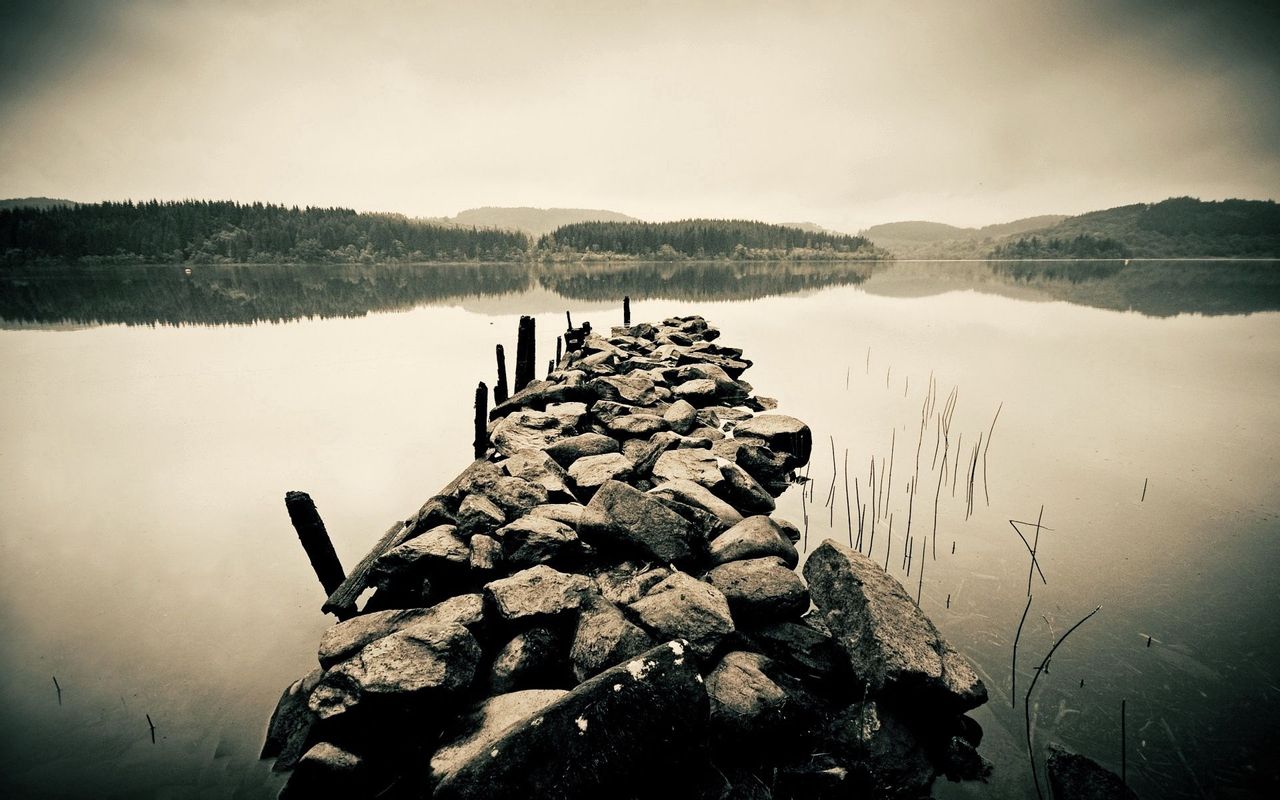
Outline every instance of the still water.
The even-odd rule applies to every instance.
[[[1035,750],[1057,741],[1119,770],[1121,701],[1127,706],[1127,778],[1143,797],[1274,797],[1280,736],[1280,454],[1280,263],[1115,262],[1065,264],[906,263],[817,265],[377,266],[130,268],[12,271],[0,275],[0,472],[0,644],[0,794],[7,796],[271,797],[283,782],[256,758],[266,720],[282,688],[312,668],[323,596],[284,513],[284,491],[303,488],[314,496],[345,564],[353,565],[391,521],[412,512],[470,459],[470,399],[477,380],[492,382],[493,344],[513,346],[519,314],[537,316],[540,354],[551,354],[566,310],[600,328],[619,323],[625,293],[638,320],[700,312],[757,363],[744,377],[815,430],[810,493],[790,489],[777,512],[808,528],[807,543],[871,535],[869,467],[891,472],[872,549],[986,679],[992,701],[974,714],[987,733],[980,751],[996,764],[989,786],[937,784],[936,797],[1025,797],[1030,791],[1023,695],[1051,642],[1097,605],[1103,608],[1059,649],[1031,698]],[[1043,512],[1036,577],[1018,652],[1016,694],[1011,684],[1013,637],[1027,600],[1030,556],[1008,520],[1034,521]],[[938,415],[955,389],[949,445],[941,444]]]

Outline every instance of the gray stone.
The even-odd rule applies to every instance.
[[[710,451],[698,449],[676,449],[663,452],[655,462],[652,472],[654,479],[660,482],[680,480],[688,480],[713,490],[724,481],[717,459]]]
[[[585,433],[564,438],[545,448],[545,452],[555,461],[562,466],[567,466],[582,457],[620,451],[620,443],[611,437],[597,433]]]
[[[493,537],[485,534],[475,534],[469,541],[470,550],[469,563],[471,570],[486,572],[495,570],[502,564],[503,556],[501,543]]]
[[[494,693],[503,693],[523,689],[546,688],[558,688],[567,674],[563,643],[555,633],[545,627],[536,627],[517,634],[502,647],[494,658],[489,677],[489,690]]]
[[[728,562],[716,567],[707,573],[706,580],[724,594],[732,611],[735,621],[740,627],[797,618],[809,607],[809,595],[803,581],[776,556]]]
[[[432,529],[388,551],[377,558],[369,571],[369,583],[383,589],[394,583],[403,584],[411,579],[421,580],[422,575],[434,570],[465,567],[469,560],[469,548],[466,541],[459,536],[454,526],[444,525]]]
[[[523,570],[507,578],[491,582],[484,587],[486,595],[491,599],[500,616],[508,621],[555,616],[563,613],[576,611],[582,603],[583,595],[591,583],[585,576],[562,573],[543,564]]]
[[[1120,777],[1086,756],[1070,753],[1060,746],[1052,745],[1046,765],[1052,797],[1057,800],[1136,800],[1136,794],[1123,783]]]
[[[591,407],[591,416],[602,425],[606,425],[616,420],[635,413],[646,413],[647,409],[639,406],[607,400],[600,400]]]
[[[570,652],[570,657],[575,678],[581,682],[625,660],[641,654],[652,647],[654,642],[645,631],[628,620],[618,607],[602,598],[596,598],[580,615]]]
[[[482,494],[471,494],[462,500],[457,513],[457,528],[459,533],[466,537],[479,533],[489,533],[507,522],[507,516],[493,500]]]
[[[328,742],[319,742],[314,745],[302,756],[288,782],[278,796],[284,800],[299,800],[306,798],[343,795],[357,797],[369,793],[369,770],[362,757]]]
[[[785,691],[765,674],[767,659],[760,654],[742,651],[727,652],[714,669],[706,677],[706,688],[710,703],[710,715],[712,727],[735,739],[773,736],[782,719],[788,697]]]
[[[874,701],[853,704],[835,715],[829,724],[825,743],[828,750],[854,773],[865,788],[867,796],[909,800],[928,796],[936,771],[925,750],[908,725]]]
[[[309,709],[308,702],[311,692],[320,681],[324,673],[323,669],[317,668],[305,677],[294,682],[284,691],[268,724],[268,730],[260,758],[276,758],[273,769],[277,771],[285,771],[293,768],[309,747],[312,728],[317,716]]]
[[[757,515],[746,518],[711,541],[709,549],[710,560],[717,565],[731,561],[771,556],[780,557],[789,568],[794,568],[799,562],[798,552],[782,530],[770,517]]]
[[[598,490],[581,517],[579,535],[596,549],[615,549],[633,552],[661,563],[689,564],[695,561],[705,546],[690,523],[655,499],[624,483],[609,480]]]
[[[442,736],[442,744],[431,757],[430,766],[432,783],[437,783],[455,771],[458,767],[486,750],[513,726],[537,714],[551,704],[568,694],[566,690],[550,689],[531,689],[492,696],[479,703],[455,722]]]
[[[717,588],[682,572],[676,572],[655,586],[650,592],[630,606],[642,624],[659,638],[683,638],[689,641],[693,650],[701,657],[708,657],[728,634],[734,631],[734,621],[726,598]]]
[[[513,413],[501,419],[493,428],[490,435],[491,441],[501,454],[508,457],[527,449],[546,449],[550,445],[567,437],[573,429],[556,416],[539,411],[524,410]]]
[[[436,788],[434,800],[525,800],[536,797],[566,798],[629,797],[671,786],[682,763],[698,749],[707,729],[708,703],[702,678],[681,642],[669,642],[579,685],[575,690],[513,727],[484,750],[462,763]]]
[[[679,434],[686,435],[696,427],[696,409],[691,403],[683,399],[679,399],[670,406],[663,416],[664,419],[672,430]]]
[[[564,469],[543,450],[522,450],[501,463],[511,477],[521,478],[541,486],[547,491],[549,497],[573,497],[569,487],[568,476]]]
[[[605,600],[620,606],[629,605],[640,599],[653,587],[671,575],[671,571],[667,567],[632,561],[626,561],[594,576],[593,583]]]
[[[742,515],[731,505],[713,494],[704,485],[685,479],[676,479],[661,483],[650,490],[649,494],[662,497],[667,497],[702,509],[714,515],[726,530],[743,521]]]
[[[497,530],[496,535],[501,542],[505,562],[518,569],[576,557],[581,553],[578,537],[571,527],[563,523],[540,516],[527,515]]]
[[[633,462],[621,453],[608,453],[599,455],[582,457],[569,466],[568,474],[584,499],[591,497],[601,485],[611,480],[627,481],[631,478],[634,467]]]
[[[715,381],[706,379],[694,379],[677,384],[673,389],[674,396],[691,404],[696,407],[703,407],[715,403],[717,394]]]
[[[535,507],[547,502],[549,493],[542,485],[516,477],[502,477],[485,494],[500,507],[508,520],[517,518],[526,514]]]
[[[762,441],[776,453],[786,454],[788,458],[788,469],[802,466],[808,462],[812,448],[812,433],[808,426],[796,418],[780,414],[763,414],[741,422],[734,429],[734,438],[748,438]]]
[[[831,680],[841,675],[841,657],[830,635],[802,622],[781,622],[753,629],[749,634],[750,639],[759,650],[790,669],[803,678],[819,681]]]
[[[529,515],[547,518],[563,523],[576,529],[578,525],[585,507],[578,503],[566,503],[564,504],[548,504],[539,506],[531,511]]]
[[[601,399],[627,403],[640,406],[650,405],[657,401],[657,397],[653,381],[646,377],[636,374],[597,377],[587,382],[586,388]]]
[[[947,713],[960,713],[986,702],[987,689],[962,656],[951,648],[898,582],[864,555],[828,539],[810,554],[803,571],[821,619],[834,635],[854,674],[870,685],[873,691],[891,693],[909,701]]]
[[[398,609],[379,611],[357,616],[334,625],[326,630],[319,645],[318,654],[320,665],[326,668],[346,659],[373,641],[412,627],[456,624],[475,629],[484,623],[484,602],[481,594],[464,594],[450,598],[428,608]]]
[[[775,502],[772,495],[744,470],[733,462],[723,459],[716,459],[724,481],[715,491],[736,507],[745,511],[766,514],[771,513],[775,508]]]
[[[666,424],[662,417],[652,414],[632,414],[618,417],[606,423],[606,427],[610,433],[620,438],[641,438],[646,439],[656,433],[665,430]]]
[[[587,412],[587,405],[582,402],[563,402],[548,404],[543,412],[555,417],[564,425],[568,427],[576,427]]]

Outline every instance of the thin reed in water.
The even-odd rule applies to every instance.
[[[1027,602],[1020,620],[1013,642],[1012,667],[1011,674],[1011,688],[1010,695],[1012,708],[1016,708],[1016,674],[1017,652],[1018,645],[1025,620],[1032,602],[1032,596],[1028,595]]]
[[[843,463],[844,469],[844,491],[846,502],[846,514],[848,526],[848,539],[850,548],[853,548],[853,526],[851,512],[851,504],[849,491],[848,470],[848,447],[844,452],[844,459]]]
[[[1001,401],[994,416],[988,432],[986,445],[983,450],[982,462],[983,461],[984,494],[987,506],[990,505],[987,477],[987,452],[989,448],[995,425],[1003,406],[1003,402]],[[1145,483],[1144,485],[1144,494],[1145,492]]]

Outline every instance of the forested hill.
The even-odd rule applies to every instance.
[[[598,209],[509,207],[483,207],[464,210],[452,217],[441,220],[456,225],[479,227],[492,227],[524,231],[532,237],[538,237],[549,233],[561,226],[584,221],[604,221],[615,222],[638,221],[633,217],[613,211]]]
[[[583,257],[651,259],[661,260],[734,258],[741,259],[822,259],[875,258],[885,255],[863,237],[820,232],[753,221],[694,219],[667,223],[629,222],[585,222],[562,226],[539,240],[538,248],[543,256],[554,259]]]
[[[391,214],[358,213],[346,208],[304,208],[216,201],[142,202],[121,202],[40,208],[32,207],[0,208],[0,260],[8,264],[46,261],[72,263],[275,263],[512,260],[523,258],[530,244],[523,232],[439,225]]]

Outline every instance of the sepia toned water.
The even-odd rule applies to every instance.
[[[744,377],[815,431],[809,495],[796,486],[780,499],[778,513],[805,527],[810,549],[826,537],[870,541],[870,460],[892,472],[871,549],[985,679],[992,701],[972,714],[986,731],[980,751],[996,765],[989,786],[937,783],[936,797],[1024,797],[1033,792],[1026,746],[1025,689],[1052,642],[1098,605],[1103,608],[1060,647],[1031,697],[1035,753],[1055,741],[1120,770],[1120,702],[1127,708],[1127,779],[1142,797],[1269,797],[1276,791],[1280,717],[1280,418],[1280,264],[1267,262],[907,263],[879,264],[635,264],[557,267],[473,266],[149,267],[9,270],[0,274],[0,475],[0,792],[7,796],[269,797],[283,784],[256,755],[279,691],[313,667],[324,595],[289,524],[282,497],[293,488],[312,493],[345,565],[352,566],[394,519],[408,515],[470,460],[471,397],[477,380],[493,383],[493,344],[513,348],[519,314],[536,315],[541,358],[549,359],[566,310],[599,329],[621,323],[621,297],[631,295],[634,320],[701,313],[757,363]],[[1041,581],[1009,520],[1037,521]],[[1013,636],[1027,601],[1029,577],[1033,596],[1019,644],[1016,693],[1011,686]],[[956,398],[946,445],[937,420],[954,388]]]

